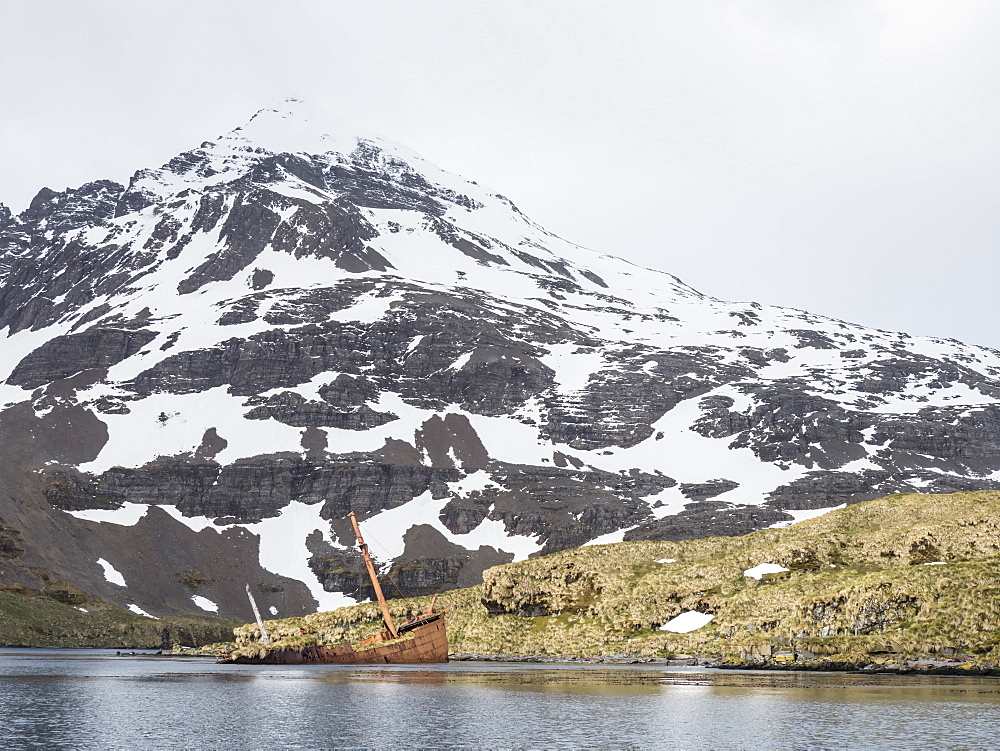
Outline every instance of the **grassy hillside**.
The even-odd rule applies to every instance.
[[[110,604],[89,598],[83,593],[67,587],[65,592],[44,594],[0,588],[0,646],[138,648],[154,648],[178,646],[198,646],[228,638],[235,624],[229,620],[205,617],[178,617],[159,620],[147,618]]]
[[[483,585],[441,595],[437,603],[453,607],[447,619],[452,650],[472,653],[667,656],[683,653],[736,658],[771,654],[792,642],[799,654],[857,660],[879,655],[968,654],[978,661],[996,663],[1000,658],[1000,492],[974,492],[945,495],[897,495],[855,505],[785,529],[770,529],[735,538],[713,538],[681,542],[638,542],[586,547],[487,570]],[[270,632],[302,644],[364,637],[380,629],[377,607],[371,603],[298,618],[267,622]],[[670,634],[658,627],[688,609],[715,615],[709,624],[689,634]],[[393,614],[401,619],[426,608],[427,597],[391,603]],[[758,582],[742,572],[762,563],[780,564],[790,571],[765,576]],[[258,637],[256,625],[237,628],[237,644],[248,645]]]

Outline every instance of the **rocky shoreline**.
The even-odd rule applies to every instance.
[[[978,677],[1000,677],[1000,665],[976,663],[969,659],[898,658],[893,661],[880,662],[825,659],[815,660],[730,660],[703,656],[643,657],[624,655],[612,655],[584,657],[571,655],[541,654],[524,655],[456,653],[449,656],[449,660],[455,662],[475,662],[553,664],[652,665],[661,665],[673,667],[691,667],[696,666],[730,670],[757,670],[799,672],[839,672],[872,674],[921,675],[948,675]]]
[[[449,655],[449,662],[512,663],[543,665],[604,665],[613,666],[642,665],[674,667],[703,667],[724,670],[747,671],[808,672],[898,675],[926,675],[1000,678],[1000,664],[988,664],[959,659],[899,658],[892,661],[880,662],[827,659],[794,661],[768,660],[738,660],[701,656],[650,657],[646,656],[620,655],[585,656],[550,654],[482,654],[461,652]],[[186,657],[216,658],[216,653],[209,648],[185,647],[152,651],[118,651],[116,657],[139,656]],[[0,645],[15,648],[21,645]]]
[[[946,660],[926,658],[899,658],[887,662],[839,660],[831,659],[792,661],[733,661],[721,660],[714,663],[710,667],[738,670],[756,670],[814,672],[842,672],[872,674],[919,675],[946,675],[980,677],[1000,677],[1000,664],[978,663],[971,660]]]
[[[543,664],[598,664],[621,665],[652,664],[674,666],[711,666],[718,661],[711,658],[704,658],[685,656],[681,658],[669,658],[621,655],[587,656],[549,654],[531,654],[527,655],[499,654],[452,653],[449,657],[449,661],[456,662],[532,663]]]

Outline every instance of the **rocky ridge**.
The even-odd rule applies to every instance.
[[[421,594],[474,583],[490,565],[594,542],[683,539],[740,534],[891,492],[946,492],[1000,487],[1000,353],[980,347],[875,330],[794,310],[715,300],[669,276],[583,249],[544,231],[505,197],[439,169],[404,147],[340,122],[292,99],[155,169],[139,170],[126,186],[104,180],[60,192],[43,189],[23,213],[0,209],[0,432],[6,448],[0,461],[1,583],[37,586],[42,570],[123,606],[134,604],[156,616],[199,611],[206,600],[228,616],[249,618],[242,583],[257,584],[263,608],[289,615],[353,601],[367,592],[343,517],[353,509],[378,544],[374,551],[404,591]],[[176,578],[184,570],[203,574],[197,600]],[[107,560],[127,584],[116,585],[95,561]]]

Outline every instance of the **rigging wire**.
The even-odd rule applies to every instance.
[[[378,578],[389,581],[399,594],[402,599],[409,599],[392,576],[387,573]],[[365,539],[374,542],[391,561],[391,555],[386,547],[381,544],[370,532],[363,530]],[[359,521],[359,528],[361,526]]]

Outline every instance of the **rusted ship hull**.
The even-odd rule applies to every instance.
[[[385,630],[371,638],[361,642],[357,650],[348,642],[333,646],[317,645],[300,648],[269,648],[269,638],[248,584],[247,592],[265,646],[260,656],[237,653],[219,655],[218,662],[233,664],[423,664],[448,662],[448,647],[444,616],[448,609],[435,612],[436,595],[432,598],[427,611],[396,627],[378,578],[377,573],[355,515],[352,511],[349,516],[382,616]]]
[[[421,624],[412,627],[399,639],[384,643],[378,641],[356,650],[347,642],[332,647],[318,646],[306,647],[301,651],[290,649],[280,649],[271,651],[259,658],[222,656],[218,662],[236,664],[422,664],[448,662],[448,649],[444,613],[438,613],[421,619]]]

